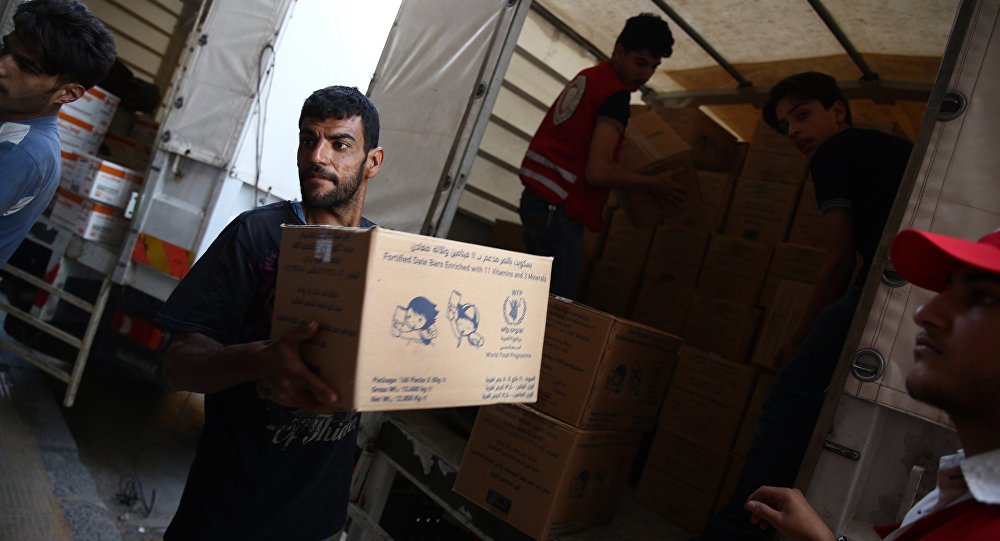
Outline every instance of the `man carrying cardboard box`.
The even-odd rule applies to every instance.
[[[877,529],[886,541],[949,540],[982,541],[1000,538],[1000,430],[1000,335],[1000,229],[975,242],[907,228],[896,235],[891,250],[891,260],[901,276],[914,285],[939,293],[915,311],[912,318],[924,330],[915,337],[914,364],[905,378],[908,391],[915,398],[946,411],[954,423],[964,450],[940,459],[937,488],[915,505],[899,525]],[[772,526],[791,541],[834,541],[835,536],[798,490],[765,486],[754,492],[745,505],[762,529]]]
[[[59,138],[56,119],[62,105],[75,101],[105,76],[116,57],[116,49],[112,36],[84,5],[75,1],[53,0],[35,0],[19,5],[13,17],[14,31],[3,37],[0,46],[0,184],[3,188],[0,192],[0,267],[4,266],[49,203],[59,183],[61,163]]]
[[[686,190],[672,178],[679,170],[671,170],[652,175],[633,173],[617,163],[630,113],[629,95],[648,81],[663,58],[671,55],[674,40],[666,22],[653,14],[643,13],[628,20],[617,40],[610,60],[582,71],[568,84],[548,111],[533,137],[520,169],[520,178],[524,187],[519,210],[524,229],[524,239],[530,253],[554,257],[550,293],[571,299],[575,298],[579,284],[583,250],[583,227],[599,232],[602,227],[602,211],[611,188],[642,191],[673,204],[683,201]]]
[[[164,377],[173,389],[205,393],[205,424],[179,507],[165,535],[166,540],[195,539],[319,540],[328,538],[344,526],[359,415],[336,409],[337,394],[305,365],[300,355],[300,345],[319,330],[316,323],[289,331],[276,339],[269,340],[282,224],[315,224],[358,227],[374,225],[361,216],[368,181],[379,173],[384,151],[378,146],[379,120],[375,106],[355,88],[334,86],[318,90],[305,100],[299,120],[298,169],[303,202],[283,201],[245,212],[229,224],[174,291],[157,316],[157,322],[177,333],[165,356]]]
[[[909,142],[878,131],[853,128],[849,105],[832,76],[808,71],[788,77],[773,87],[763,110],[764,121],[793,140],[798,150],[810,158],[810,167],[826,235],[826,256],[794,337],[779,351],[773,367],[781,368],[770,389],[756,427],[754,440],[747,454],[747,463],[729,503],[708,521],[702,540],[757,540],[762,533],[750,524],[743,505],[751,492],[761,485],[790,486],[794,481],[820,411],[891,208],[912,147]],[[853,284],[849,285],[859,254],[864,262]]]

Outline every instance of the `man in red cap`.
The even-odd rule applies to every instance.
[[[939,293],[913,313],[914,321],[923,329],[915,339],[914,363],[905,380],[910,396],[948,412],[955,426],[964,450],[941,458],[937,488],[912,508],[901,524],[877,529],[884,539],[894,541],[1000,540],[1000,352],[1000,229],[974,242],[908,228],[895,235],[890,254],[893,265],[903,278],[915,285]],[[837,539],[798,490],[764,486],[752,494],[746,504],[754,522],[765,528],[772,526],[791,541],[833,541]]]

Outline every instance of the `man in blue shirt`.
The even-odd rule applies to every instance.
[[[6,263],[48,204],[59,182],[60,170],[60,152],[56,118],[62,105],[75,101],[105,76],[116,57],[116,48],[111,35],[82,3],[62,0],[34,0],[20,5],[14,14],[15,31],[3,37],[0,46],[0,183],[4,187],[0,192],[0,268]]]

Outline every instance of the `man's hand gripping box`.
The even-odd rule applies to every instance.
[[[338,393],[343,409],[370,411],[447,407],[535,401],[542,353],[552,259],[376,227],[365,229],[299,225],[283,227],[275,295],[272,334],[275,338],[291,328],[313,321],[319,322],[319,332],[302,346],[303,359],[315,366],[319,375]]]

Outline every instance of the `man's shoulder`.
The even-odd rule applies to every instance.
[[[60,145],[54,117],[43,117],[24,121],[0,123],[0,167],[8,180],[20,178],[33,186],[37,186],[37,179],[44,178],[46,187],[58,182],[58,174],[60,163]]]
[[[55,117],[48,116],[25,120],[11,121],[0,123],[0,144],[11,145],[26,152],[30,155],[41,154],[50,155],[59,153],[60,143]]]
[[[822,146],[839,147],[853,147],[876,148],[893,147],[905,149],[912,147],[912,143],[906,140],[879,130],[852,127],[844,130],[833,136]]]
[[[811,160],[811,169],[828,165],[833,161],[842,161],[845,157],[858,158],[865,156],[885,160],[892,160],[895,156],[905,161],[912,149],[912,143],[906,140],[878,130],[855,128],[851,127],[832,136],[818,147]]]

